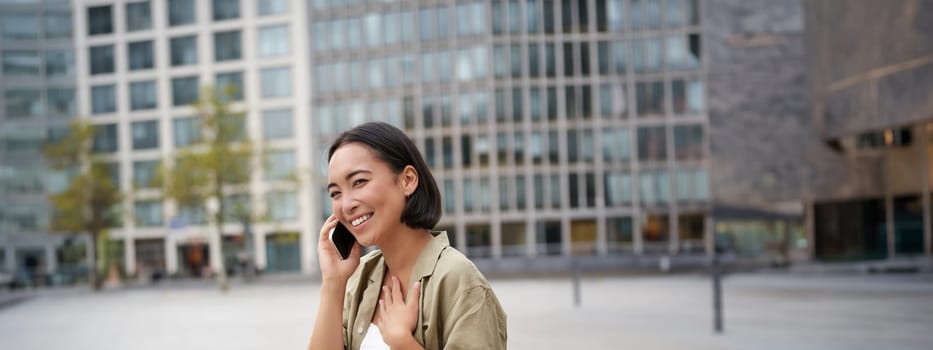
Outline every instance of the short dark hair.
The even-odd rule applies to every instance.
[[[403,131],[392,125],[382,122],[368,122],[346,131],[339,136],[330,147],[327,158],[329,162],[338,148],[349,143],[360,143],[372,149],[380,160],[384,161],[395,174],[400,174],[405,167],[409,165],[413,166],[419,177],[418,185],[408,198],[401,215],[401,222],[413,228],[433,229],[440,219],[442,212],[440,191],[434,178],[422,155],[413,142]]]

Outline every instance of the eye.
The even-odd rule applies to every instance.
[[[334,191],[329,193],[330,198],[333,199],[341,193],[339,191]]]
[[[355,187],[357,187],[364,184],[369,181],[366,179],[356,179],[358,180],[354,180],[352,184]]]

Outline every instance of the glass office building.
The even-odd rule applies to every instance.
[[[50,212],[45,193],[63,189],[66,181],[61,174],[47,172],[42,160],[42,146],[46,139],[59,137],[76,111],[75,60],[72,38],[72,13],[70,1],[36,1],[0,1],[0,131],[0,196],[5,204],[0,207],[0,272],[7,273],[22,281],[48,282],[46,277],[56,271],[80,275],[80,267],[85,262],[65,252],[73,246],[83,245],[80,240],[67,240],[60,236],[48,234],[48,223]]]
[[[709,210],[707,119],[704,92],[704,69],[699,10],[696,0],[532,0],[528,1],[311,1],[310,26],[312,77],[312,148],[319,178],[326,177],[326,149],[338,133],[366,120],[384,120],[406,130],[423,152],[442,190],[444,214],[438,228],[449,231],[453,245],[471,257],[500,264],[530,258],[705,253]],[[330,201],[319,189],[320,219],[329,215]]]

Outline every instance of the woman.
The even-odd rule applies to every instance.
[[[400,130],[386,123],[374,122],[361,125],[340,135],[328,152],[328,192],[332,200],[333,213],[321,227],[318,245],[318,254],[322,277],[321,298],[309,349],[506,349],[506,316],[486,279],[464,255],[450,246],[446,232],[430,232],[439,220],[442,212],[440,192],[428,166],[412,141]],[[357,241],[346,260],[341,260],[337,251],[329,241],[329,234],[339,222],[349,229]],[[360,258],[360,246],[376,246],[380,248]]]

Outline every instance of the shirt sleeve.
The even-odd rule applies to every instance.
[[[477,286],[461,291],[457,296],[447,315],[444,329],[446,336],[443,348],[452,350],[469,349],[506,349],[507,334],[506,329],[506,316],[494,294],[488,286]]]

